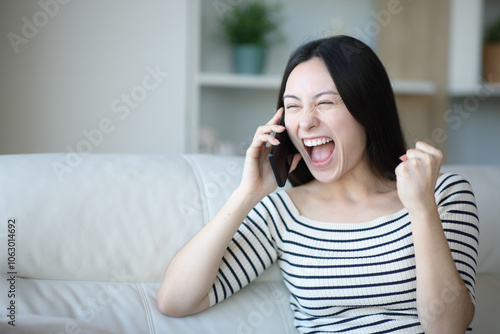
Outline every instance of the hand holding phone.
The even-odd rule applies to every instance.
[[[269,154],[268,157],[278,185],[280,187],[284,187],[286,183],[293,158],[294,154],[298,152],[293,144],[290,139],[285,129],[282,133],[275,133],[275,138],[281,143],[275,146],[273,145]],[[284,121],[284,112],[278,125],[285,126]]]

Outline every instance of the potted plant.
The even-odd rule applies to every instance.
[[[485,33],[483,53],[483,69],[485,78],[487,82],[494,83],[500,83],[500,17],[498,20],[488,27]]]
[[[227,13],[221,18],[222,30],[228,42],[232,46],[234,70],[238,73],[243,73],[258,74],[262,72],[267,48],[271,43],[279,41],[282,37],[279,31],[279,27],[282,20],[280,16],[282,8],[281,4],[267,4],[262,1],[252,1],[236,5]]]

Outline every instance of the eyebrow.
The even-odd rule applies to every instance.
[[[329,91],[323,91],[313,96],[315,97],[312,98],[317,99],[323,95],[327,95],[332,94],[330,95],[335,95],[339,96],[339,93],[332,90],[327,90]],[[301,100],[298,96],[291,94],[287,94],[283,96],[283,99],[288,98],[292,98],[301,101]]]

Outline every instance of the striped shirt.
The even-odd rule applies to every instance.
[[[250,212],[233,238],[222,260],[216,280],[209,294],[210,305],[216,304],[247,285],[277,260],[281,269],[285,284],[291,293],[290,304],[295,316],[295,327],[302,333],[423,333],[416,307],[416,266],[410,218],[406,209],[364,223],[334,223],[317,221],[301,216],[285,191],[268,195]],[[435,190],[435,198],[445,235],[458,271],[471,295],[471,300],[475,300],[475,278],[478,252],[479,220],[473,192],[469,183],[457,174],[444,174],[439,177]],[[438,300],[431,310],[421,310],[421,317],[438,312],[443,303],[450,302],[450,295]],[[469,326],[467,333],[473,331]]]

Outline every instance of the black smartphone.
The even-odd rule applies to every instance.
[[[288,173],[290,169],[290,165],[294,154],[298,152],[293,144],[290,139],[285,129],[282,133],[275,133],[275,137],[281,143],[278,145],[272,146],[268,157],[278,185],[280,187],[284,187],[288,177]],[[285,126],[284,121],[284,112],[278,125]]]

